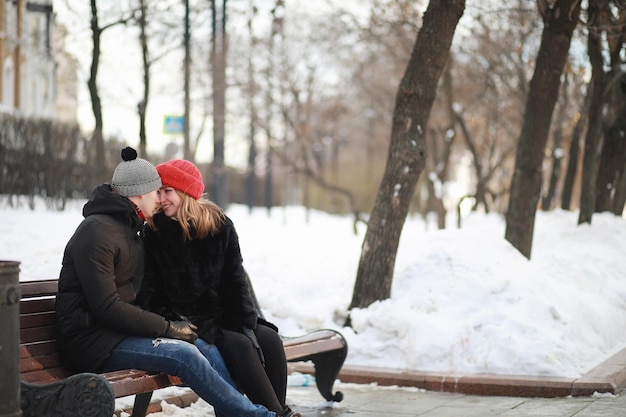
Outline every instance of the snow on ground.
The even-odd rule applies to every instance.
[[[463,220],[463,227],[440,231],[420,218],[407,218],[399,246],[391,298],[352,312],[353,328],[343,327],[354,284],[365,228],[361,226],[357,235],[353,233],[351,217],[331,215],[298,207],[253,210],[250,214],[246,206],[234,205],[227,210],[238,231],[244,260],[265,315],[288,337],[321,328],[340,330],[349,342],[349,353],[345,364],[398,368],[458,375],[481,373],[578,377],[626,346],[626,219],[609,214],[595,214],[591,225],[577,226],[577,213],[557,210],[537,213],[531,261],[527,260],[504,239],[505,224],[502,215],[473,214]],[[0,200],[0,213],[7,221],[0,223],[0,259],[21,261],[20,280],[30,280],[57,277],[65,244],[82,218],[81,211],[84,201],[71,201],[66,212],[48,211],[40,201],[33,212],[23,203],[20,208],[9,207],[6,200]]]

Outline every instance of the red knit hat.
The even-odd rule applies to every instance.
[[[175,159],[158,165],[156,168],[161,178],[163,186],[171,187],[184,193],[196,199],[200,198],[205,188],[200,171],[194,164],[186,160],[179,159]]]

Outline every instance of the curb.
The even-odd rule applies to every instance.
[[[490,396],[539,397],[549,398],[573,396],[590,396],[597,392],[602,393],[618,394],[626,389],[626,349],[623,349],[603,362],[581,377],[575,378],[485,374],[459,375],[454,376],[432,373],[370,367],[350,366],[344,366],[338,375],[338,379],[344,382],[365,384],[376,383],[382,386],[394,385],[419,388],[427,390]],[[312,374],[314,369],[312,364],[304,364],[290,365],[290,369],[298,372]]]
[[[481,374],[452,376],[433,373],[382,368],[344,365],[337,377],[341,382],[363,384],[375,383],[382,386],[396,386],[420,388],[425,390],[488,396],[535,397],[549,398],[590,396],[596,393],[609,393],[615,395],[620,393],[626,389],[626,347],[579,378]],[[161,400],[182,408],[187,407],[199,398],[194,392],[152,402],[148,409],[148,414],[162,411]],[[314,365],[309,363],[289,363],[289,370],[314,375]],[[132,408],[123,410],[130,414]],[[119,417],[121,410],[117,410],[115,414]]]

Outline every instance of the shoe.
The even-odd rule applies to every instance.
[[[292,411],[289,407],[285,407],[280,417],[302,417],[300,413]]]

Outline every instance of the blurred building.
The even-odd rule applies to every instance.
[[[49,119],[58,119],[70,122],[76,122],[76,62],[63,51],[63,30],[55,26],[52,0],[29,1],[25,0],[0,0],[0,62],[2,66],[2,75],[0,79],[0,112],[13,114],[22,117],[33,117]]]
[[[79,62],[75,57],[66,51],[65,44],[65,38],[68,30],[62,25],[55,25],[53,32],[53,51],[56,63],[56,75],[55,73],[56,87],[55,114],[57,120],[64,122],[77,123],[78,91],[78,80],[77,76],[79,68]]]

